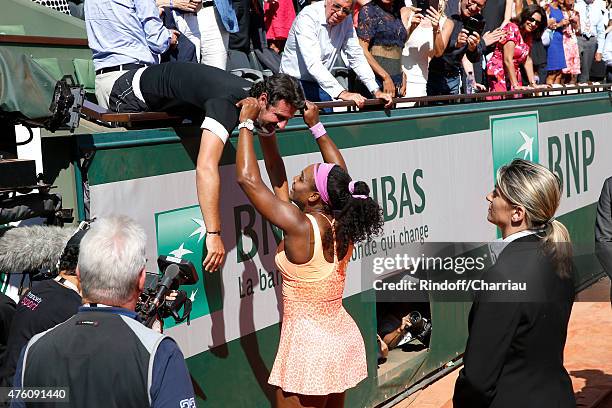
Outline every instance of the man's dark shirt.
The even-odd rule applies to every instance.
[[[76,313],[81,304],[81,297],[75,291],[60,284],[53,279],[34,283],[32,288],[22,297],[19,303],[10,328],[5,363],[2,370],[2,381],[7,385],[11,385],[16,366],[21,350],[33,336],[65,321]]]
[[[441,57],[435,57],[430,60],[429,69],[430,74],[452,77],[459,76],[462,65],[462,59],[465,54],[471,63],[478,63],[482,56],[482,47],[483,41],[478,45],[475,51],[469,51],[467,45],[456,48],[457,39],[464,26],[463,19],[460,15],[456,14],[449,17],[453,21],[454,25],[447,47]]]
[[[491,31],[499,27],[502,23],[504,19],[505,11],[505,0],[487,0],[487,1],[482,11],[482,15],[485,21],[485,26],[483,32]]]

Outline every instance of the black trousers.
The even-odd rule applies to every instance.
[[[119,112],[160,111],[178,114],[187,117],[200,117],[204,114],[220,123],[230,133],[238,123],[239,113],[236,103],[247,96],[252,83],[220,69],[196,63],[169,62],[148,67],[143,71],[140,80],[140,89],[145,102],[144,104],[134,95],[132,83],[136,70],[129,71],[118,79],[114,85],[109,100],[110,109]]]

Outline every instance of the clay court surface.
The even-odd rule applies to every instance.
[[[606,278],[597,283],[586,292],[579,295],[578,301],[574,304],[571,315],[565,352],[565,366],[571,377],[577,401],[577,408],[612,408],[612,308],[610,302],[586,302],[579,299],[609,299],[610,287],[610,280]],[[395,406],[395,408],[452,408],[452,395],[459,368],[426,388],[415,393]]]

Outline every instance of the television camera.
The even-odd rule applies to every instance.
[[[159,269],[163,272],[160,277],[156,274],[148,281],[145,289],[141,295],[136,307],[136,311],[146,326],[150,328],[157,324],[162,324],[164,318],[173,317],[176,324],[187,320],[188,325],[192,308],[192,301],[183,290],[178,290],[181,285],[192,285],[198,282],[198,274],[193,264],[189,261],[169,256],[159,256],[157,261]],[[179,315],[181,308],[183,313]],[[171,293],[176,290],[176,294]]]

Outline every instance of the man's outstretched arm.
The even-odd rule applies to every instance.
[[[198,200],[203,217],[207,232],[215,232],[219,231],[219,234],[206,233],[206,245],[207,253],[203,265],[204,269],[210,272],[217,270],[224,260],[225,254],[225,248],[220,234],[221,228],[221,220],[219,206],[220,189],[219,162],[223,151],[224,145],[223,141],[216,135],[212,132],[206,129],[202,129],[202,133],[196,168],[196,181]]]

